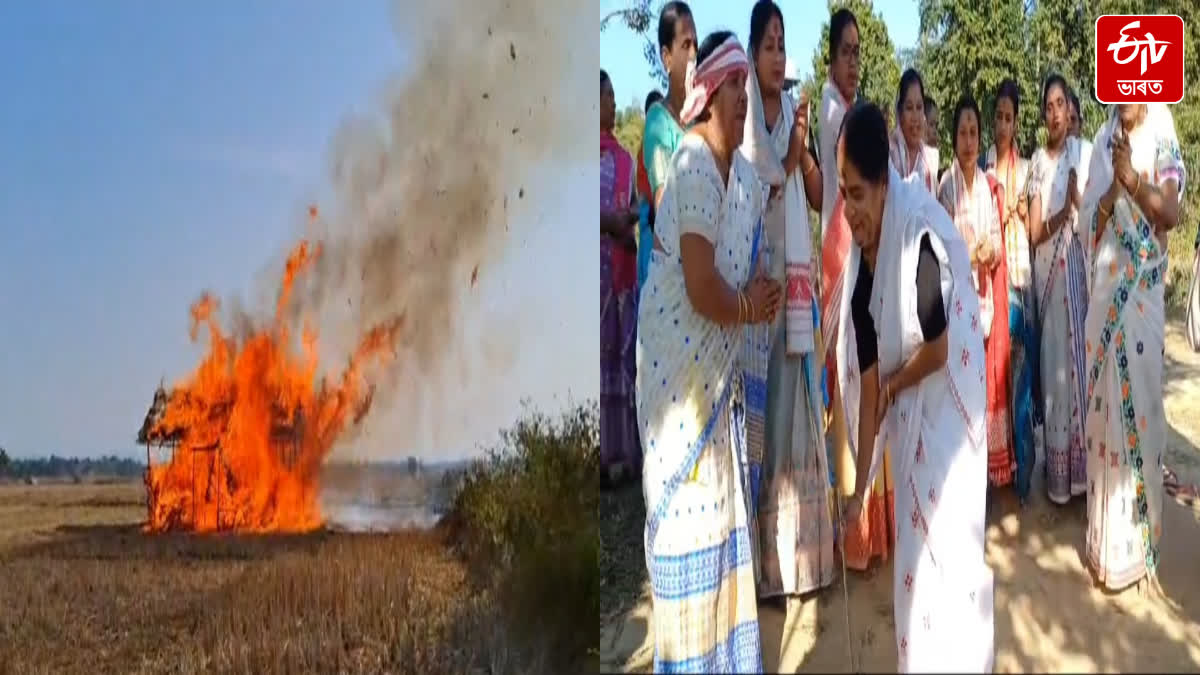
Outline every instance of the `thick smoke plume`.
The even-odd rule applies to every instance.
[[[297,287],[287,311],[317,319],[322,340],[348,346],[378,322],[404,317],[398,347],[402,357],[376,381],[375,408],[386,405],[391,390],[413,380],[405,365],[417,364],[428,373],[440,371],[461,341],[463,298],[475,284],[487,284],[489,267],[504,252],[520,224],[509,219],[518,201],[559,199],[555,185],[524,183],[533,168],[552,159],[555,163],[586,161],[596,150],[579,135],[581,117],[594,118],[595,77],[585,78],[581,71],[593,62],[594,43],[580,38],[594,34],[593,17],[572,3],[544,3],[533,0],[422,0],[393,3],[393,19],[406,59],[399,76],[385,88],[380,115],[350,118],[333,138],[330,154],[334,203],[318,205],[305,236],[321,242],[322,254]]]

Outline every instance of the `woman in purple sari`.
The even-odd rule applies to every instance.
[[[634,228],[638,221],[634,190],[634,166],[632,156],[622,147],[613,134],[616,112],[614,89],[608,74],[601,70],[600,190],[601,226],[600,254],[601,288],[600,308],[601,436],[602,483],[640,475],[641,455],[634,396],[635,371],[636,303],[636,282],[637,264]]]

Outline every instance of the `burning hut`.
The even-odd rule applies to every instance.
[[[396,316],[366,331],[338,377],[319,377],[316,333],[306,325],[297,335],[284,309],[293,283],[319,253],[301,241],[287,261],[274,320],[249,323],[235,335],[224,333],[216,315],[217,301],[206,293],[191,306],[191,338],[197,340],[202,326],[207,327],[208,350],[192,374],[169,392],[160,385],[137,438],[147,449],[148,531],[190,530],[203,531],[299,532],[315,529],[323,523],[318,502],[320,467],[342,431],[360,422],[370,406],[373,391],[365,376],[368,368],[390,360],[403,318]]]
[[[164,417],[169,405],[183,407],[197,402],[182,400],[190,395],[187,390],[166,390],[160,383],[137,436],[137,443],[146,446],[147,466],[145,477],[148,513],[147,527],[153,530],[233,530],[246,528],[248,524],[241,516],[237,500],[229,498],[238,492],[239,482],[221,441],[228,437],[233,401],[202,405],[209,410],[209,427],[219,431],[214,435],[196,433],[186,425],[167,421]],[[272,405],[268,450],[277,457],[279,466],[286,471],[294,471],[300,458],[303,433],[303,413],[299,409],[290,413],[281,405]],[[165,482],[161,477],[174,465],[186,467],[189,486],[184,495],[188,504],[181,504],[177,497],[169,504],[160,499]]]

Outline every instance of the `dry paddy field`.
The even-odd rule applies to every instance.
[[[463,564],[449,552],[440,532],[424,530],[369,534],[325,530],[298,536],[144,535],[139,528],[146,514],[141,482],[104,485],[0,486],[0,673],[287,672],[508,672],[515,668],[489,595],[474,589]]]

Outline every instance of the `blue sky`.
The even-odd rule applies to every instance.
[[[144,0],[0,2],[0,232],[0,442],[12,455],[136,453],[133,438],[161,377],[170,383],[190,372],[203,348],[188,340],[188,307],[202,289],[212,289],[221,297],[250,294],[268,266],[294,244],[300,215],[325,183],[327,142],[344,116],[372,105],[381,82],[413,60],[394,35],[387,1],[276,0],[154,3]],[[512,338],[511,374],[470,383],[470,421],[446,417],[449,406],[428,399],[409,401],[405,413],[428,416],[395,442],[407,453],[431,457],[447,446],[460,448],[486,439],[516,416],[522,395],[544,407],[566,396],[596,397],[599,365],[579,369],[598,353],[597,274],[578,273],[598,266],[594,228],[556,229],[546,224],[564,221],[573,201],[595,197],[596,167],[576,168],[558,200],[522,215],[530,223],[508,253],[490,292],[476,302],[483,316],[524,320],[515,299],[539,288],[540,281],[513,260],[563,249],[541,272],[580,278],[563,286],[562,314],[542,342]],[[443,383],[444,396],[466,396],[457,383]],[[574,339],[553,332],[558,325],[573,325]],[[487,320],[470,324],[466,330],[487,330]]]
[[[649,90],[660,87],[650,75],[650,69],[643,56],[643,40],[618,21],[612,21],[600,39],[600,62],[613,79],[618,107],[623,108],[636,99],[639,108]],[[827,3],[820,0],[777,1],[784,13],[786,49],[789,57],[797,61],[802,79],[811,73],[813,51],[818,43],[821,24],[827,20]],[[748,38],[752,0],[693,0],[688,3],[694,12],[699,40],[710,32],[723,29],[733,30],[745,46]],[[877,0],[874,5],[886,22],[891,40],[896,48],[916,46],[919,26],[918,4],[916,0]],[[600,0],[601,16],[633,4],[632,0]],[[656,40],[656,22],[652,22],[650,38]],[[651,7],[657,7],[661,4],[656,0]]]

